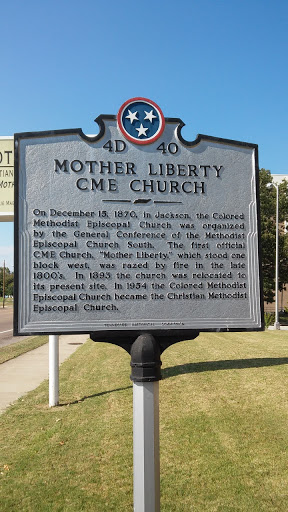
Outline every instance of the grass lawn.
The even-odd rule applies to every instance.
[[[22,354],[39,347],[48,342],[48,336],[34,336],[36,337],[23,338],[23,340],[6,346],[0,347],[0,364],[1,364]]]
[[[288,354],[288,333],[284,331],[268,331],[259,333],[203,333],[193,341],[180,342],[162,353],[163,379],[160,385],[161,504],[161,512],[232,512],[236,511],[263,512],[287,512],[288,494]],[[0,464],[0,495],[1,511],[46,512],[133,512],[132,423],[132,384],[129,379],[130,371],[130,357],[124,350],[112,345],[87,341],[60,368],[60,407],[49,409],[47,381],[8,409],[0,418],[1,437]]]

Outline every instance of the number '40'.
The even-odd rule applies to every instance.
[[[174,155],[175,154],[178,152],[178,148],[179,149],[177,144],[172,142],[167,145],[163,142],[157,147],[157,151],[158,150],[162,152],[162,154],[166,154],[167,152]]]

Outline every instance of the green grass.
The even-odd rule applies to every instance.
[[[284,331],[268,331],[259,333],[202,333],[197,339],[176,344],[162,354],[163,379],[160,385],[161,504],[161,512],[277,512],[287,512],[288,488],[287,454],[288,442],[287,422],[288,418],[288,358],[287,354],[288,334]],[[130,381],[130,357],[124,350],[112,345],[87,341],[60,368],[60,407],[48,409],[48,383],[46,382],[13,405],[0,418],[1,439],[0,462],[0,493],[1,511],[46,512],[133,512],[132,411],[132,385]]]
[[[35,337],[23,338],[23,340],[0,348],[0,364],[17,357],[22,354],[34,349],[48,342],[48,336],[37,336]]]

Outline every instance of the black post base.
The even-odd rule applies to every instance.
[[[161,380],[161,367],[162,363],[160,357],[160,347],[158,343],[152,335],[148,333],[144,333],[137,337],[137,338],[132,345],[130,352],[131,356],[131,363],[130,363],[132,370],[130,378],[133,382],[152,382]]]

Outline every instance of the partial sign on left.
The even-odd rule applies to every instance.
[[[14,221],[14,136],[0,136],[0,221],[6,222],[7,221]]]

